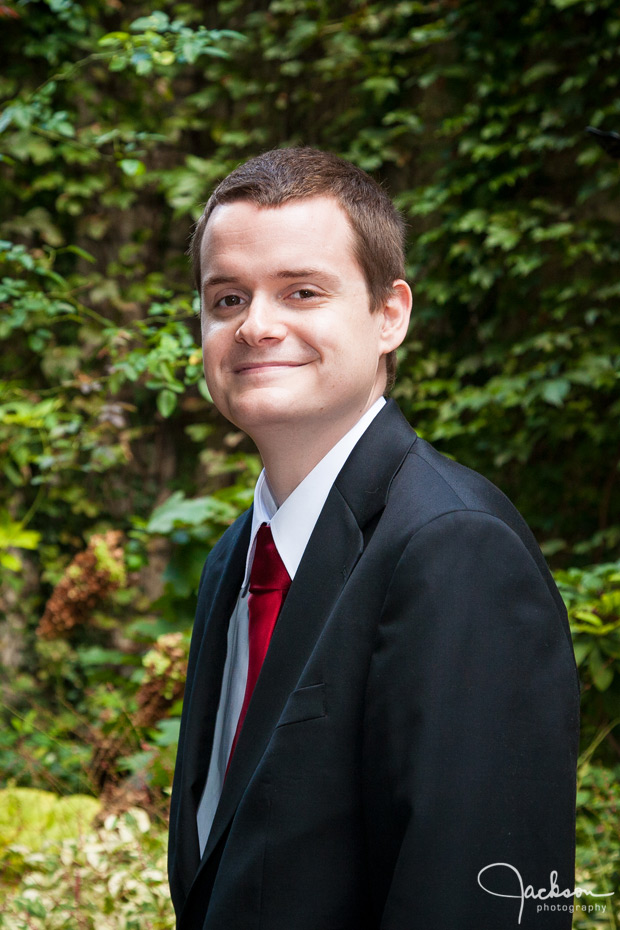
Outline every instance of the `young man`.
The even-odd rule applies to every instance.
[[[362,171],[332,155],[309,148],[271,151],[239,167],[217,187],[196,229],[192,249],[201,302],[205,377],[217,408],[256,442],[264,464],[252,508],[229,529],[207,559],[200,586],[171,809],[170,880],[180,930],[506,930],[511,927],[569,930],[573,873],[578,687],[565,610],[530,530],[505,497],[483,477],[440,456],[412,430],[385,391],[394,373],[394,352],[405,337],[412,301],[404,273],[402,220],[381,188]]]

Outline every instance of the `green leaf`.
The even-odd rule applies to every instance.
[[[213,403],[213,400],[211,396],[205,380],[204,378],[200,378],[197,383],[199,392],[203,398],[207,400],[209,403]]]
[[[110,649],[95,646],[91,647],[78,649],[77,652],[81,664],[85,666],[118,665],[126,663],[127,655],[119,650]]]
[[[154,60],[159,64],[166,67],[172,65],[176,60],[174,52],[167,50],[162,52],[154,52],[153,55]]]
[[[39,532],[24,530],[21,523],[13,521],[5,512],[4,516],[0,514],[0,549],[10,548],[11,547],[32,550],[36,549],[40,543],[41,535]]]
[[[10,126],[14,118],[15,110],[16,108],[12,106],[9,106],[4,109],[0,115],[0,133]]]
[[[72,253],[77,255],[85,260],[90,263],[96,263],[96,258],[92,254],[83,249],[78,246],[72,244],[65,247],[64,251]]]
[[[399,87],[398,82],[393,76],[386,75],[368,77],[362,84],[363,89],[371,92],[377,102],[382,102],[389,94],[397,92]]]
[[[605,663],[599,649],[595,647],[592,650],[589,661],[589,669],[592,679],[594,685],[599,692],[603,692],[607,690],[613,681],[614,673],[613,669],[609,663]]]
[[[541,393],[542,398],[549,404],[559,407],[563,405],[564,401],[570,390],[570,382],[565,379],[555,379],[544,382],[542,386]]]
[[[574,653],[577,666],[580,666],[588,656],[594,645],[590,642],[583,642],[574,643]]]
[[[156,728],[158,732],[155,738],[155,742],[158,746],[163,747],[174,746],[178,744],[180,725],[180,718],[166,718],[157,723]]]
[[[146,528],[147,532],[151,534],[167,534],[180,526],[199,526],[206,523],[210,520],[219,519],[225,520],[235,515],[235,509],[216,498],[209,496],[191,499],[186,498],[182,491],[176,491],[160,506],[154,510]]]
[[[120,31],[116,31],[105,34],[98,40],[98,44],[104,47],[113,45],[117,45],[126,41],[130,38],[129,33]]]
[[[162,417],[167,418],[172,414],[176,407],[177,403],[177,394],[173,391],[167,388],[160,391],[157,397],[157,407]]]
[[[130,177],[135,177],[145,174],[146,168],[143,162],[137,159],[122,159],[118,162],[124,174]]]
[[[590,609],[584,608],[578,608],[574,610],[573,615],[577,620],[584,621],[590,625],[596,627],[602,627],[602,621],[600,617]]]
[[[10,571],[17,572],[21,571],[23,564],[21,560],[14,554],[9,552],[4,552],[0,550],[0,565]]]
[[[170,18],[165,12],[156,10],[148,16],[138,18],[131,23],[130,28],[132,32],[144,32],[148,31],[163,32],[167,31],[170,27]]]
[[[545,77],[556,74],[560,69],[558,62],[550,60],[545,60],[537,62],[525,71],[521,78],[523,85],[529,85]]]
[[[537,242],[551,240],[555,240],[564,238],[570,235],[574,232],[574,224],[567,222],[560,222],[549,226],[535,229],[532,233],[532,239]]]

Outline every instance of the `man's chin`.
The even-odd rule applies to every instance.
[[[290,396],[277,396],[278,392],[257,391],[246,397],[238,399],[228,407],[229,412],[224,414],[237,426],[252,437],[254,432],[284,426],[290,427],[291,423],[303,419],[303,413],[298,402]]]

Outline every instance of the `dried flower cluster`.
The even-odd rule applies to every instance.
[[[138,711],[135,720],[136,725],[142,727],[152,726],[165,717],[172,704],[183,696],[187,667],[187,645],[181,633],[171,633],[159,637],[154,646],[143,659],[146,674],[137,694]]]
[[[103,534],[96,534],[91,537],[87,548],[73,559],[51,595],[37,629],[38,636],[47,639],[62,638],[75,627],[85,624],[96,605],[114,590],[122,586],[126,579],[121,531],[109,531]]]

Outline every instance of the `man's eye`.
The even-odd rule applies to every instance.
[[[230,294],[223,297],[217,302],[217,306],[232,307],[240,305],[242,298],[238,295],[234,294]]]
[[[309,299],[317,296],[316,292],[310,289],[299,289],[292,293],[290,297],[304,299]]]

